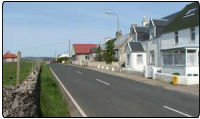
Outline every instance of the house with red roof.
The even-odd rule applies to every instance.
[[[72,51],[72,58],[73,62],[76,62],[76,64],[81,65],[84,63],[88,63],[89,62],[94,61],[95,54],[94,56],[93,52],[94,54],[93,49],[95,48],[99,48],[99,44],[73,44]]]
[[[9,52],[6,52],[3,56],[3,61],[6,62],[17,62],[17,56],[16,55]]]

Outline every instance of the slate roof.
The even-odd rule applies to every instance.
[[[168,25],[172,20],[173,22],[173,20],[177,15],[180,11],[179,10],[178,12],[171,14],[162,18],[163,19],[167,19],[168,21]]]
[[[16,55],[9,52],[6,52],[3,56],[3,58],[17,58],[17,56]]]
[[[147,32],[148,34],[148,28],[147,27],[137,26],[135,28],[137,33],[138,32]]]
[[[75,50],[75,54],[89,54],[92,47],[93,48],[97,48],[100,46],[97,44],[73,44],[74,50]]]
[[[141,43],[142,42],[129,42],[130,47],[132,52],[144,52],[144,49]]]
[[[131,34],[127,33],[129,34],[126,34],[114,41],[114,49],[119,49],[123,43],[127,41],[129,39],[129,35]]]
[[[140,41],[144,41],[149,39],[149,32],[147,27],[137,26],[136,25],[135,29],[137,33],[137,40]]]
[[[155,25],[158,26],[166,26],[168,24],[168,20],[166,19],[152,19]]]
[[[195,3],[192,3],[188,5],[187,5],[179,12],[177,14],[171,22],[171,23],[164,28],[164,33],[168,32],[172,32],[183,29],[188,28],[194,27],[195,26],[199,26],[199,3],[197,2],[193,2]],[[194,15],[188,16],[189,17],[184,17],[189,10],[194,9],[192,8],[196,8],[195,12],[194,10]]]

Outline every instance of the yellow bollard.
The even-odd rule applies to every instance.
[[[173,76],[173,85],[177,85],[178,81],[178,77],[177,76]]]

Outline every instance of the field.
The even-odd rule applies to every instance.
[[[66,100],[62,94],[54,76],[50,70],[50,69],[49,65],[45,64],[43,64],[40,76],[41,81],[40,98],[40,113],[41,117],[69,117],[70,115],[67,107],[68,107],[67,101]]]
[[[15,86],[16,84],[16,77],[17,63],[3,63],[3,85],[11,85]],[[21,61],[20,68],[21,68],[20,75],[20,80],[23,81],[30,73],[32,69],[32,62],[30,61],[23,61],[25,60]]]

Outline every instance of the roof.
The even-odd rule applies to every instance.
[[[66,57],[70,57],[69,54],[70,53],[65,53],[67,54],[63,54],[56,56],[59,58]]]
[[[177,12],[172,14],[171,14],[162,18],[163,19],[167,19],[169,24],[177,15],[180,11]]]
[[[90,51],[92,53],[98,53],[99,48],[91,48]]]
[[[144,41],[149,39],[149,32],[147,27],[137,26],[136,25],[135,29],[137,33],[137,41]]]
[[[92,47],[93,48],[97,48],[100,46],[97,44],[73,44],[74,50],[75,50],[75,54],[89,54]]]
[[[126,34],[114,41],[114,49],[119,49],[123,43],[127,41],[129,38],[130,34],[128,34],[130,33]]]
[[[164,29],[165,34],[167,32],[172,32],[183,29],[188,28],[195,27],[193,26],[198,26],[199,24],[199,7],[198,2],[193,2],[195,3],[192,3],[188,5],[186,5],[180,12],[179,11],[175,17],[168,26],[167,25]],[[193,9],[194,8],[196,8],[193,13],[195,13],[187,17],[184,17],[189,11]]]
[[[144,49],[141,43],[142,42],[129,42],[129,46],[130,46],[132,52],[144,52]]]
[[[16,55],[9,52],[8,52],[4,54],[3,57],[4,58],[17,58],[17,56]]]
[[[154,23],[154,25],[159,26],[166,26],[168,24],[168,20],[166,19],[152,19]]]
[[[135,28],[136,32],[147,32],[148,34],[148,28],[147,27],[137,26]]]

